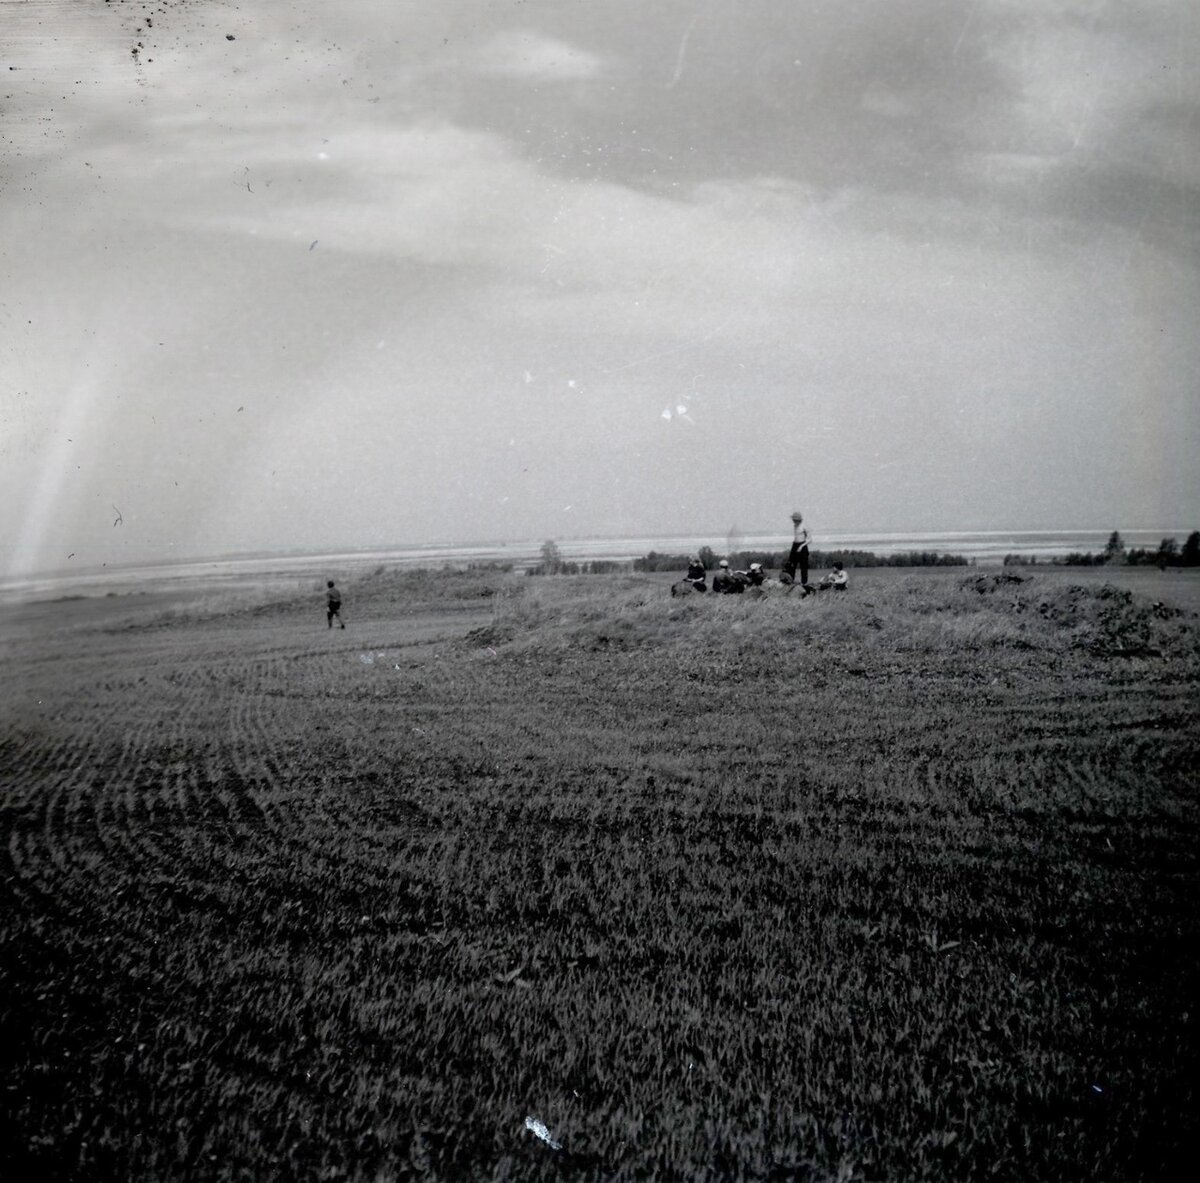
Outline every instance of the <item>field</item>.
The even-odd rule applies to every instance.
[[[0,620],[6,679],[0,750],[0,1174],[11,1179],[1167,1180],[1180,1177],[1199,1133],[1200,909],[1200,618],[1191,574],[1065,572],[960,570],[856,573],[851,592],[807,599],[694,596],[672,602],[665,577],[528,578],[491,572],[373,574],[345,584],[347,630],[326,630],[320,593],[92,599],[4,608]]]

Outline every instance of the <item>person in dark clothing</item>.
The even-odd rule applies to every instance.
[[[327,584],[327,619],[328,627],[332,629],[333,621],[336,616],[340,628],[344,629],[345,625],[340,616],[341,602],[340,593],[336,587],[334,581],[330,580]]]
[[[728,585],[731,578],[727,560],[721,560],[718,565],[718,569],[714,577],[712,587],[713,592],[719,594],[724,594],[728,589]]]
[[[707,591],[706,576],[706,570],[699,556],[692,556],[689,561],[686,579],[698,591]]]

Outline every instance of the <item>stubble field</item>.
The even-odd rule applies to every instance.
[[[1198,1128],[1200,632],[1193,582],[1128,590],[1101,579],[957,570],[857,578],[851,593],[814,598],[668,597],[663,578],[526,578],[493,572],[377,574],[346,585],[347,631],[325,630],[319,590],[307,596],[48,606],[0,622],[7,674],[0,748],[0,1172],[44,1179],[1168,1179],[1180,1176]]]

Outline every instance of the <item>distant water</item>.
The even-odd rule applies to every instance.
[[[983,563],[1001,563],[1006,554],[1014,553],[1045,558],[1071,553],[1102,551],[1112,531],[943,532],[929,533],[864,533],[832,530],[813,532],[812,548],[818,550],[856,549],[885,556],[919,550],[954,554]],[[659,538],[640,537],[559,542],[564,559],[627,558],[644,556],[650,550],[672,554],[692,553],[706,544],[719,554],[728,549],[783,551],[791,545],[790,531],[768,534],[739,534],[732,538],[694,535]],[[1189,530],[1128,530],[1120,533],[1127,548],[1156,547],[1163,538],[1175,537],[1181,546]]]
[[[415,567],[507,562],[519,567],[538,560],[542,541],[526,540],[512,543],[432,544],[363,550],[328,551],[281,555],[227,556],[213,559],[11,579],[0,582],[0,601],[48,597],[67,593],[94,594],[195,586],[236,588],[290,583],[300,587],[315,579],[351,577],[382,565]],[[999,564],[1009,552],[1046,559],[1071,552],[1102,552],[1111,531],[1078,531],[871,533],[832,530],[814,532],[812,546],[818,550],[853,549],[888,555],[920,550],[956,554],[980,564]],[[787,531],[769,534],[642,536],[558,540],[563,559],[628,561],[654,551],[666,554],[691,554],[708,545],[719,555],[728,550],[786,550],[791,542]],[[1189,529],[1134,529],[1120,531],[1126,546],[1156,548],[1163,537],[1175,537],[1182,546]]]

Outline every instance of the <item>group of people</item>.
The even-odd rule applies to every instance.
[[[712,582],[712,592],[719,594],[743,594],[748,588],[761,587],[774,583],[785,587],[800,586],[803,595],[829,590],[845,591],[848,586],[848,575],[841,562],[834,562],[832,570],[815,585],[809,582],[809,552],[810,534],[803,522],[803,515],[798,510],[792,514],[793,538],[788,557],[777,579],[769,579],[760,562],[752,562],[746,570],[732,570],[727,559],[721,559]],[[685,581],[696,591],[704,592],[708,590],[706,569],[698,554],[690,557]]]
[[[746,570],[733,570],[727,559],[721,559],[712,581],[712,591],[717,594],[740,594],[751,588],[761,588],[773,585],[787,587],[800,586],[803,595],[829,590],[845,591],[848,586],[848,576],[841,562],[834,562],[832,570],[815,585],[809,583],[809,551],[810,535],[798,510],[792,514],[793,540],[787,559],[777,579],[769,577],[760,562],[752,562]],[[708,591],[707,571],[698,554],[689,558],[688,571],[682,583],[699,592]],[[326,600],[327,626],[333,628],[335,619],[340,628],[345,628],[341,615],[341,593],[330,579],[327,583]],[[688,591],[687,587],[673,584],[672,595],[678,590]]]

